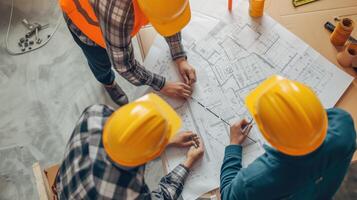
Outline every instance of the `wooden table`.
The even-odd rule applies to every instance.
[[[337,16],[346,15],[357,23],[357,1],[353,0],[341,0],[337,1],[333,0],[323,0],[300,7],[296,8],[293,7],[290,1],[277,1],[271,0],[267,2],[267,12],[276,20],[302,39],[308,44],[337,66],[341,67],[337,62],[336,55],[340,49],[335,48],[329,41],[330,33],[322,27],[326,21],[334,22],[334,17]],[[347,110],[353,117],[355,122],[357,118],[357,80],[355,79],[351,85],[335,106]],[[351,75],[357,78],[357,73],[350,69],[342,69]],[[357,37],[357,29],[351,34],[355,37]],[[355,124],[355,125],[357,129],[357,124]]]
[[[337,63],[336,56],[340,49],[334,47],[329,41],[330,33],[322,27],[326,21],[334,22],[334,17],[336,16],[347,15],[357,23],[357,0],[339,0],[337,4],[335,0],[323,0],[296,8],[294,8],[290,0],[283,1],[271,0],[267,0],[266,5],[266,12],[276,20],[307,43],[316,50],[333,63],[351,75],[357,78],[357,73],[352,69],[344,69]],[[357,122],[357,80],[356,78],[337,103],[336,107],[344,109],[351,114],[355,122]],[[141,52],[144,58],[146,56],[154,39],[157,34],[152,27],[148,27],[142,29],[138,35],[139,44],[141,47]],[[357,29],[351,34],[357,39]],[[357,130],[357,123],[354,124]]]
[[[322,0],[296,8],[294,8],[290,0],[266,0],[266,12],[276,20],[307,43],[312,47],[337,66],[341,68],[336,59],[336,54],[342,49],[335,48],[329,41],[330,34],[323,26],[326,21],[334,22],[334,18],[337,16],[345,16],[351,18],[357,23],[357,0]],[[352,116],[355,122],[355,127],[357,130],[357,80],[356,78],[337,103],[336,106],[349,112]],[[144,58],[147,54],[154,39],[157,34],[153,28],[148,27],[141,30],[137,37],[141,48],[141,52]],[[351,75],[357,78],[357,73],[352,69],[342,69]],[[351,34],[357,39],[357,29]],[[357,152],[352,160],[357,163]],[[216,193],[214,192],[209,195]]]
[[[351,18],[357,23],[357,1],[353,0],[341,0],[337,1],[333,0],[323,0],[300,7],[296,8],[293,7],[290,1],[279,1],[269,0],[266,5],[267,12],[276,20],[302,39],[308,44],[325,57],[337,66],[356,78],[357,77],[357,73],[351,68],[347,69],[342,68],[338,63],[336,59],[336,55],[341,49],[333,46],[329,41],[330,33],[322,27],[326,21],[334,22],[334,18],[337,16],[343,16]],[[353,82],[337,103],[336,106],[349,112],[352,116],[354,120],[356,130],[357,128],[357,78]],[[357,29],[356,28],[352,34],[356,39],[357,35]],[[353,161],[357,161],[357,151],[353,157]]]

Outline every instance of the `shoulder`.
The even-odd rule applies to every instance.
[[[328,127],[326,139],[324,144],[328,144],[327,148],[339,153],[347,153],[351,151],[355,148],[356,140],[356,134],[353,119],[349,113],[341,109],[335,108],[327,110],[328,120]]]
[[[264,194],[269,194],[269,191],[281,184],[281,183],[286,181],[284,177],[280,174],[285,174],[285,171],[281,171],[282,167],[280,165],[278,160],[273,159],[269,153],[265,153],[258,158],[245,168],[242,168],[238,175],[236,177],[232,185],[233,188],[235,188],[236,194],[239,196],[248,196],[255,199],[262,199],[264,196]]]
[[[91,156],[92,150],[100,148],[102,131],[105,123],[108,118],[114,111],[113,109],[105,105],[93,105],[86,108],[83,112],[80,118],[77,123],[75,128],[68,142],[65,153],[65,160],[69,161],[70,164],[74,159],[78,160],[82,157],[86,157]]]
[[[346,111],[342,109],[338,108],[329,108],[331,109],[327,109],[326,111],[329,119],[332,118],[330,119],[338,117],[347,118],[347,119],[352,121],[353,122],[351,115]]]
[[[327,109],[328,123],[328,135],[343,136],[347,139],[351,139],[355,138],[356,134],[354,126],[354,122],[350,114],[347,112],[341,109],[337,108],[333,108],[331,109]]]
[[[64,197],[72,197],[72,192],[67,188],[72,187],[85,190],[88,193],[96,194],[96,188],[94,184],[81,185],[85,183],[76,180],[85,180],[89,182],[93,182],[93,168],[95,167],[98,159],[100,163],[104,163],[100,166],[103,166],[111,164],[105,160],[104,151],[101,146],[101,140],[102,128],[107,118],[114,112],[112,108],[104,105],[93,105],[88,107],[84,110],[70,139],[66,148],[64,158],[60,166],[56,182],[60,195],[64,195]]]
[[[74,132],[79,132],[77,133],[83,134],[82,135],[95,130],[102,130],[104,124],[107,119],[114,111],[111,107],[104,105],[97,104],[88,107],[84,110],[77,124],[76,128]]]
[[[279,164],[275,159],[271,158],[271,156],[269,152],[265,153],[259,157],[249,165],[241,171],[243,176],[244,177],[242,177],[247,184],[258,181],[262,183],[262,180],[267,180],[262,178],[263,177],[272,173],[274,170]]]
[[[102,112],[105,116],[105,114],[109,114],[109,115],[114,112],[114,109],[109,106],[101,104],[95,104],[90,106],[89,106],[82,112],[85,113],[92,113],[92,115],[103,115],[101,114]]]
[[[80,147],[81,151],[83,151],[83,154],[92,154],[93,149],[97,150],[101,148],[101,142],[103,129],[105,124],[107,120],[111,115],[115,111],[111,107],[104,105],[97,104],[88,107],[84,110],[70,139],[68,143],[68,147],[67,148],[70,152],[72,149]]]

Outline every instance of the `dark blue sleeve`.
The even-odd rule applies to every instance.
[[[220,188],[221,198],[222,200],[241,199],[239,192],[243,190],[239,189],[244,187],[244,184],[242,178],[240,178],[239,173],[242,168],[242,146],[238,145],[228,145],[225,150],[225,154],[223,162],[221,169],[220,184]]]
[[[319,199],[330,199],[335,193],[340,186],[346,174],[356,147],[356,134],[352,117],[351,118],[350,114],[343,110],[334,108],[334,109],[327,109],[328,121],[328,129],[326,138],[324,143],[324,147],[326,158],[324,167],[327,167],[324,177],[324,181],[320,186],[320,190]]]
[[[356,148],[356,133],[353,120],[349,113],[341,109],[334,108],[327,110],[328,120],[328,128],[326,141],[333,150],[334,154],[339,157],[343,156],[346,157],[352,155]]]

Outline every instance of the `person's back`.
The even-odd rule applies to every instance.
[[[222,199],[322,199],[320,200],[330,199],[337,190],[343,179],[355,150],[355,145],[356,135],[352,119],[349,114],[342,110],[338,109],[329,109],[328,114],[329,126],[326,138],[322,146],[311,154],[305,156],[295,157],[285,155],[277,151],[270,147],[265,146],[267,152],[246,168],[239,171],[239,173],[230,183],[223,185],[221,191]]]
[[[58,199],[65,200],[76,199],[138,199],[173,200],[179,197],[183,189],[185,180],[189,174],[189,171],[197,160],[201,158],[204,150],[202,141],[193,132],[184,132],[176,134],[181,124],[181,120],[174,110],[161,98],[153,94],[148,94],[125,106],[121,107],[115,111],[106,105],[94,105],[85,109],[72,134],[66,147],[65,156],[56,175],[54,190]],[[145,182],[144,174],[145,164],[159,156],[168,146],[175,147],[189,148],[186,159],[161,179],[157,189],[150,191]]]
[[[322,144],[315,150],[307,154],[299,156],[289,155],[280,151],[274,147],[264,145],[266,152],[246,168],[241,169],[241,155],[242,147],[239,145],[231,145],[226,148],[226,152],[221,172],[221,195],[223,200],[228,199],[237,199],[241,200],[248,199],[304,199],[319,199],[324,200],[331,199],[340,185],[346,173],[356,147],[356,135],[353,120],[348,113],[340,109],[327,109],[327,114],[328,122],[327,133]],[[300,137],[304,137],[303,132]]]

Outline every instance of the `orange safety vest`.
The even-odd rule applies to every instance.
[[[99,25],[99,23],[93,9],[88,0],[60,0],[60,5],[63,11],[71,20],[82,32],[85,35],[101,47],[105,48],[105,44],[103,35]],[[138,5],[137,0],[132,0],[134,8],[134,26],[131,35],[132,37],[136,35],[142,26],[147,25],[149,22],[145,15],[143,13]]]

